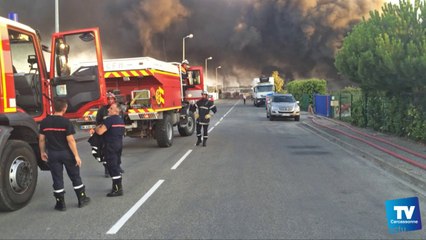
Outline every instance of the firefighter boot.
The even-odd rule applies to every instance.
[[[201,146],[206,147],[207,138],[203,138],[203,145]]]
[[[201,140],[201,136],[198,136],[198,139],[196,143],[196,146],[199,146],[200,145],[202,141]]]
[[[78,207],[81,208],[89,204],[90,200],[89,196],[88,198],[85,192],[85,186],[82,187],[78,189],[75,189],[76,194],[78,199]]]
[[[56,204],[54,209],[60,211],[66,211],[66,207],[64,197],[65,191],[58,193],[54,193],[54,196],[56,200]]]
[[[113,179],[112,187],[112,191],[106,195],[108,196],[106,197],[111,197],[122,196],[123,194],[122,182],[122,178],[118,178],[120,179]]]

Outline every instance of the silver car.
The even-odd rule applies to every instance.
[[[299,101],[296,101],[292,94],[276,94],[271,97],[271,99],[268,104],[267,109],[267,117],[272,121],[276,118],[280,117],[285,118],[294,118],[295,122],[300,120],[300,110]]]

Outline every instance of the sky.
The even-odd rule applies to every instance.
[[[314,78],[328,79],[330,88],[337,88],[352,84],[339,77],[334,66],[334,56],[341,44],[344,37],[356,23],[364,17],[368,17],[369,11],[380,9],[385,0],[71,0],[60,0],[60,31],[96,26],[100,28],[104,58],[120,58],[148,56],[165,61],[182,61],[182,38],[190,33],[194,34],[194,38],[185,40],[186,56],[191,65],[205,65],[205,59],[211,56],[213,60],[208,60],[209,82],[215,84],[215,68],[222,65],[218,72],[218,83],[224,82],[226,86],[249,85],[253,78],[262,74],[269,75],[276,70],[287,80]],[[0,16],[7,17],[8,12],[17,12],[19,21],[41,31],[44,44],[49,45],[50,36],[54,31],[54,0],[0,0]]]

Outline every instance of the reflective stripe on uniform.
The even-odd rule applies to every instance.
[[[85,186],[82,184],[78,186],[74,186],[74,189],[79,189]]]

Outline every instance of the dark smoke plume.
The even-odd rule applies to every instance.
[[[347,32],[364,17],[368,17],[369,11],[379,9],[385,0],[127,0],[123,1],[113,0],[76,0],[70,1],[60,0],[61,30],[99,26],[101,31],[104,54],[107,58],[150,56],[167,61],[180,61],[182,57],[182,38],[190,33],[194,34],[194,39],[186,39],[186,56],[192,65],[204,65],[207,57],[212,56],[213,60],[208,61],[209,81],[215,83],[215,67],[222,66],[218,73],[219,85],[224,80],[226,86],[241,84],[248,85],[253,77],[263,74],[269,75],[273,70],[278,70],[287,80],[312,77],[329,79],[331,87],[346,85],[338,76],[333,63],[335,54]],[[47,45],[50,34],[54,31],[54,0],[42,0],[32,1],[29,5],[27,0],[0,0],[0,15],[6,17],[8,12],[18,12],[20,21],[40,30]]]

